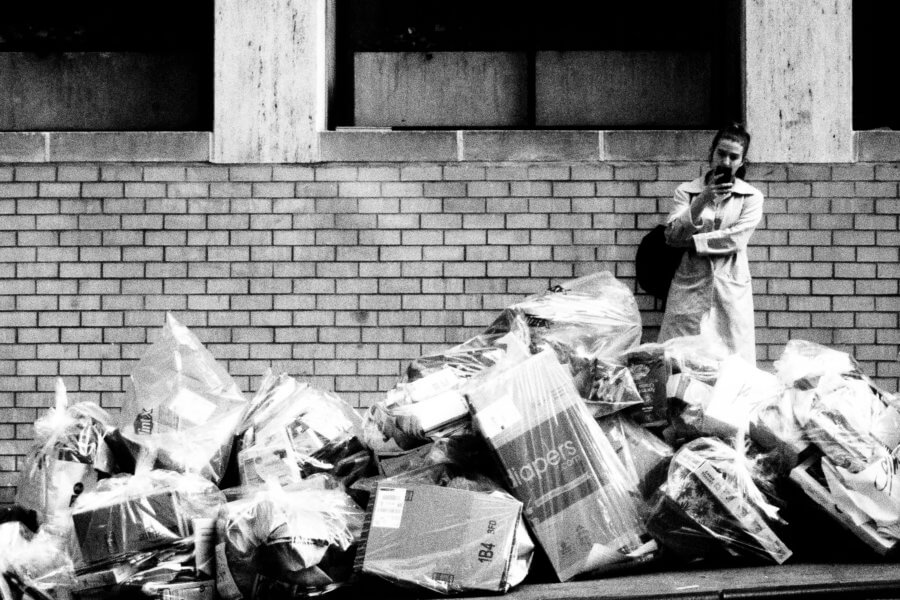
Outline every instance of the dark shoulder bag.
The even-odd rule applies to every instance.
[[[659,299],[666,300],[671,282],[684,254],[686,248],[674,247],[667,244],[665,236],[665,225],[658,225],[644,236],[639,245],[635,260],[636,278],[641,289]]]

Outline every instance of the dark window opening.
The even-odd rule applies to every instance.
[[[852,7],[853,18],[852,39],[853,101],[853,129],[858,130],[885,129],[900,129],[900,110],[888,84],[898,53],[894,39],[897,20],[900,16],[900,4],[893,2],[880,2],[869,0],[854,0]]]
[[[34,0],[28,3],[7,3],[0,18],[0,131],[100,131],[104,130],[161,131],[211,130],[213,110],[213,0],[193,0],[186,2],[163,0],[141,6],[107,0]]]
[[[742,118],[741,0],[700,0],[687,4],[653,0],[636,3],[540,2],[533,0],[478,2],[471,0],[338,0],[337,5],[337,74],[330,126],[416,128],[519,128],[704,129]]]

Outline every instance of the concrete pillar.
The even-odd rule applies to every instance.
[[[853,162],[852,87],[852,0],[745,0],[745,83],[746,121],[753,138],[751,158],[758,162]]]
[[[212,144],[212,161],[224,163],[280,163],[311,162],[318,157],[318,132],[325,129],[327,94],[332,69],[328,58],[333,55],[333,3],[326,0],[215,0],[215,29],[214,120]]]

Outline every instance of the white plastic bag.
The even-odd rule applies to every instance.
[[[298,484],[284,488],[275,485],[239,490],[239,497],[229,502],[223,509],[219,520],[220,542],[217,548],[217,585],[222,598],[266,598],[276,593],[281,597],[316,595],[343,585],[350,577],[355,547],[361,536],[365,513],[341,489],[331,489],[320,484],[326,479],[308,479]]]
[[[269,482],[285,485],[296,483],[314,473],[329,472],[344,479],[347,485],[361,474],[351,469],[346,474],[341,469],[351,461],[361,469],[368,463],[368,452],[362,444],[362,419],[353,408],[334,393],[318,389],[285,374],[275,375],[270,369],[265,375],[238,430],[241,435],[240,448],[237,458],[241,476],[241,485],[254,486]]]
[[[561,363],[569,365],[577,379],[578,365],[586,360],[588,364],[595,358],[615,359],[640,343],[642,328],[640,312],[631,290],[606,270],[562,283],[543,293],[531,296],[505,310],[486,332],[510,331],[509,324],[517,314],[522,314],[529,328],[532,348],[536,351],[544,347],[552,347]]]
[[[58,522],[67,518],[69,508],[79,495],[94,488],[97,482],[95,469],[106,470],[104,435],[110,425],[111,417],[104,409],[91,402],[83,402],[70,405],[63,380],[59,378],[56,383],[55,406],[35,422],[35,445],[26,457],[17,488],[16,503],[37,513],[39,524],[54,523],[54,527],[61,527]]]
[[[793,410],[806,437],[823,453],[822,468],[832,501],[859,526],[865,519],[874,523],[880,534],[892,539],[900,539],[900,477],[898,465],[898,445],[900,441],[900,413],[896,397],[880,389],[862,372],[852,356],[808,341],[792,340],[786,346],[782,355],[775,364],[779,377],[792,386]]]
[[[740,451],[716,438],[706,437],[691,441],[676,452],[669,467],[667,483],[662,487],[648,524],[651,532],[661,543],[683,558],[702,557],[717,559],[727,555],[744,558],[751,557],[781,564],[793,554],[772,527],[780,521],[777,508],[770,504],[757,485],[757,464]],[[743,436],[738,435],[739,444],[743,442]]]
[[[42,531],[34,534],[28,530],[19,522],[12,521],[0,524],[0,583],[4,573],[14,573],[22,583],[45,593],[54,588],[70,586],[74,581],[74,564],[65,549],[65,542],[60,538]]]

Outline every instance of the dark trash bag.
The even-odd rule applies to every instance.
[[[659,299],[663,300],[667,298],[669,287],[686,249],[671,246],[666,243],[665,234],[666,225],[658,225],[644,236],[640,243],[636,254],[635,263],[637,281],[641,289]]]

